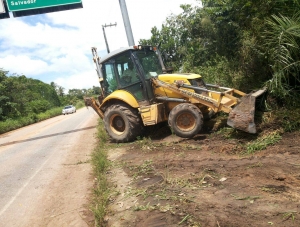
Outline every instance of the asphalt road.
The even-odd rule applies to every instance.
[[[78,164],[85,163],[95,144],[95,135],[98,117],[92,109],[83,108],[73,114],[63,115],[7,133],[0,135],[0,226],[48,226],[51,222],[53,226],[61,224],[48,219],[59,215],[52,213],[56,212],[54,208],[52,209],[49,204],[55,200],[60,192],[64,190],[71,190],[78,184],[84,185],[88,178],[88,175],[82,175],[82,179],[78,179],[71,175],[81,168]],[[60,207],[56,207],[58,212],[64,213],[63,209],[71,209],[66,203],[71,203],[73,199],[67,200],[62,195],[60,201],[64,200]],[[73,186],[60,189],[60,185],[64,184],[69,185],[74,181],[80,181]],[[87,187],[77,189],[76,194],[86,193]],[[85,174],[91,174],[86,168],[91,169],[90,165],[80,171]],[[65,170],[66,175],[62,182],[56,185]],[[58,194],[50,197],[49,187]],[[74,226],[83,226],[79,221]],[[74,165],[73,169],[68,168],[69,165]],[[79,198],[87,197],[78,195]],[[69,226],[66,221],[64,226]],[[77,204],[75,205],[80,207],[82,206]],[[51,186],[55,185],[56,189]]]

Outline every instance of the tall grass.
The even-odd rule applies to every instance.
[[[79,108],[85,107],[85,105],[84,101],[81,100],[77,102],[75,106],[76,108],[77,109],[81,109]]]
[[[279,123],[276,123],[281,126],[284,130],[286,132],[291,132],[300,130],[300,114],[297,113],[300,113],[300,108],[288,109],[282,108],[276,111],[275,112],[275,121]]]
[[[38,114],[31,114],[27,116],[16,118],[18,119],[9,119],[5,121],[1,121],[0,124],[0,134],[8,132],[25,126],[35,123],[54,117],[62,114],[62,111],[63,107],[57,107]],[[76,109],[79,109],[85,106],[83,101],[80,101],[76,103]]]
[[[271,132],[263,136],[252,142],[249,142],[246,147],[247,152],[248,154],[252,154],[256,152],[257,151],[263,150],[267,148],[268,146],[273,145],[279,141],[280,141],[282,137],[278,131],[273,131],[275,132]]]
[[[20,117],[16,119],[9,119],[5,121],[0,122],[0,134],[8,132],[25,126],[38,122],[54,117],[61,114],[62,109],[61,107],[57,107],[49,110],[43,113],[37,114],[32,114],[28,116],[22,117]]]
[[[94,151],[92,155],[92,163],[94,171],[95,177],[95,183],[93,197],[92,210],[94,214],[95,218],[95,226],[100,227],[106,226],[104,218],[106,214],[107,210],[106,205],[107,207],[109,196],[109,184],[107,180],[106,173],[109,166],[109,162],[107,158],[107,150],[106,143],[108,139],[107,133],[105,132],[103,122],[100,118],[99,120],[97,130],[98,131],[97,136],[98,140],[98,144]]]

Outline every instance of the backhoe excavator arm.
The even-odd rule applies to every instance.
[[[104,118],[104,114],[101,110],[100,108],[100,104],[92,97],[84,97],[85,104],[88,109],[88,106],[91,106],[95,111],[101,118],[102,119]]]

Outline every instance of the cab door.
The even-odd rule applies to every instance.
[[[131,52],[127,52],[122,54],[115,58],[114,66],[115,70],[116,77],[118,82],[118,89],[126,90],[127,91],[131,93],[136,99],[140,105],[149,105],[149,99],[147,93],[147,89],[145,86],[143,78],[140,71],[137,67],[136,63],[133,58]],[[128,70],[131,65],[132,69]],[[130,73],[127,72],[130,71]]]

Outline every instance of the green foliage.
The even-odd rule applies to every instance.
[[[274,131],[274,132],[269,133],[256,140],[252,142],[249,142],[246,147],[247,151],[248,154],[252,154],[256,151],[263,150],[267,148],[269,146],[274,144],[280,140],[282,138],[278,131]]]
[[[166,53],[169,57],[164,63],[180,72],[193,72],[202,75],[206,81],[226,86],[232,86],[246,92],[267,85],[271,94],[284,105],[300,105],[299,89],[300,85],[299,78],[299,58],[300,54],[299,47],[300,40],[299,23],[300,0],[226,0],[222,1],[208,0],[202,0],[202,6],[181,5],[183,12],[178,15],[172,15],[168,17],[160,30],[156,27],[151,28],[152,35],[150,39],[139,40],[141,44],[157,45],[161,42],[161,52]]]
[[[53,108],[42,113],[36,115],[37,117],[37,122],[44,120],[60,115],[62,111],[62,107],[55,107],[57,108]]]
[[[0,124],[0,134],[16,129],[20,128],[30,124],[34,123],[34,120],[30,117],[26,117],[19,119],[15,120],[9,119],[5,121],[1,121]]]
[[[50,118],[61,114],[63,106],[72,104],[78,109],[84,106],[83,95],[96,95],[100,93],[100,88],[94,86],[90,89],[71,89],[69,94],[65,95],[64,92],[64,88],[58,85],[53,82],[49,85],[37,80],[25,77],[24,75],[20,76],[8,76],[8,72],[3,70],[0,67],[0,133],[4,133],[24,126]]]
[[[56,91],[59,96],[59,99],[62,106],[71,105],[73,105],[79,108],[83,106],[84,106],[83,99],[83,97],[87,96],[90,97],[92,96],[95,97],[99,95],[100,95],[100,87],[94,86],[92,88],[86,89],[70,89],[68,92],[68,94],[62,93],[60,92],[65,89],[61,87],[52,82],[51,84],[54,86]],[[83,103],[81,104],[79,106],[79,103]]]
[[[21,117],[14,119],[8,119],[4,121],[0,121],[0,134],[13,130],[32,124],[37,122],[51,118],[61,114],[62,108],[60,107],[56,107],[39,114],[31,113],[30,115]]]
[[[274,122],[276,122],[278,126],[284,130],[286,132],[290,132],[300,130],[300,113],[300,108],[294,109],[289,109],[281,108],[281,109],[274,111]],[[293,113],[295,114],[290,114]]]
[[[291,17],[288,17],[280,15],[278,16],[274,15],[269,19],[267,21],[268,28],[265,32],[265,44],[267,48],[269,53],[269,57],[271,65],[271,69],[273,73],[273,77],[266,84],[271,92],[276,96],[280,98],[284,99],[288,101],[290,100],[293,102],[297,97],[299,100],[299,96],[295,97],[300,91],[300,53],[300,12]]]
[[[100,226],[98,227],[106,226],[104,218],[107,211],[106,207],[108,203],[109,197],[109,187],[106,175],[107,170],[110,164],[107,158],[107,152],[105,148],[108,138],[104,128],[103,120],[99,119],[97,130],[98,130],[98,134],[97,134],[99,142],[92,155],[92,161],[94,172],[96,178],[96,182],[93,195],[93,205],[92,210],[94,214],[95,218],[95,226]]]
[[[25,111],[26,112],[30,114],[31,113],[39,114],[38,113],[44,112],[49,109],[51,108],[51,104],[46,100],[35,100],[31,101],[27,103],[26,102]]]
[[[85,106],[85,104],[83,100],[79,100],[75,105],[76,109],[79,109]]]
[[[55,107],[60,106],[60,102],[56,93],[52,86],[44,83],[38,80],[27,78],[24,75],[20,76],[7,76],[7,72],[0,69],[0,106],[0,120],[14,119],[26,116],[30,116],[32,114],[38,114],[47,110]]]

